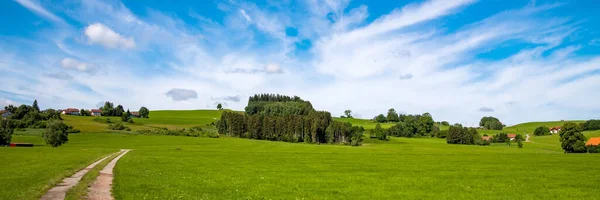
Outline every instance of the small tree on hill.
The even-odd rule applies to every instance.
[[[67,129],[68,131],[68,126],[63,123],[62,121],[56,120],[53,120],[49,121],[46,129],[43,135],[45,142],[53,147],[57,147],[60,146],[68,141],[68,136]]]
[[[1,119],[0,117],[0,146],[6,146],[10,144],[14,130],[11,120],[7,119]]]
[[[586,138],[581,132],[581,127],[575,123],[570,122],[564,124],[561,129],[559,133],[560,137],[561,146],[565,153],[583,153],[587,151],[585,144]]]
[[[149,110],[145,107],[141,107],[138,112],[139,112],[140,117],[143,118],[149,118]]]
[[[351,116],[352,111],[350,110],[346,110],[344,111],[345,117],[349,118],[353,118],[352,114]]]
[[[218,103],[217,105],[217,109],[220,110],[224,109],[223,108],[221,103]]]
[[[390,108],[388,111],[386,119],[388,120],[386,121],[393,122],[397,122],[399,121],[399,117],[397,113],[394,108]]]
[[[128,113],[123,112],[121,116],[121,120],[124,122],[128,122],[130,118],[130,115],[126,114]]]
[[[539,126],[541,127],[537,127],[534,131],[534,135],[538,136],[549,135],[550,135],[550,131],[548,127],[544,126]]]
[[[371,138],[378,138],[380,140],[386,140],[386,131],[382,128],[380,124],[378,123],[375,128],[371,130]]]

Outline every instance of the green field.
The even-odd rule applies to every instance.
[[[596,190],[600,174],[600,154],[563,154],[557,135],[533,137],[521,150],[516,145],[496,144],[486,146],[449,145],[441,138],[393,138],[389,141],[365,139],[362,147],[277,142],[223,137],[214,139],[174,136],[151,136],[112,132],[106,132],[104,124],[94,121],[94,117],[64,117],[67,123],[83,131],[78,134],[71,134],[69,143],[57,148],[45,147],[39,130],[18,131],[13,137],[13,142],[32,142],[39,146],[32,148],[0,148],[0,155],[7,164],[0,165],[0,199],[36,199],[61,178],[69,175],[97,159],[121,149],[133,149],[120,160],[115,169],[115,184],[113,190],[116,199],[600,199],[600,194]],[[150,119],[136,120],[136,128],[204,126],[220,116],[219,111],[152,111]],[[558,122],[537,123],[527,123],[505,128],[531,131],[541,124],[550,126]],[[352,120],[368,129],[373,123],[367,120]],[[600,131],[584,132],[586,136],[600,136]],[[190,118],[180,118],[184,114]]]

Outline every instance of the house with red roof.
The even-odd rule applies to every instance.
[[[550,128],[550,132],[551,134],[555,134],[559,132],[560,132],[561,128],[561,126],[555,126]]]
[[[76,108],[68,108],[63,110],[62,110],[61,114],[68,115],[80,115],[80,110]]]
[[[507,134],[507,135],[510,139],[511,141],[514,140],[515,140],[516,136],[516,134]]]
[[[101,116],[102,110],[98,109],[90,109],[90,112],[91,116]]]
[[[492,140],[492,136],[482,136],[482,140],[487,141],[491,141]]]
[[[587,141],[586,146],[600,146],[600,137],[595,137],[591,138]]]

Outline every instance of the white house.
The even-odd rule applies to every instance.
[[[552,127],[550,128],[550,132],[551,134],[555,134],[559,132],[560,132],[561,128],[561,126],[554,126],[556,127]]]

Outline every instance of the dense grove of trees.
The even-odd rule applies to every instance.
[[[476,129],[472,128],[463,127],[462,125],[454,125],[449,127],[448,133],[446,139],[447,143],[450,144],[468,144],[466,145],[479,144],[481,141],[481,137],[478,133]]]
[[[565,153],[584,153],[588,151],[585,145],[586,139],[582,132],[582,127],[575,123],[569,122],[563,125],[559,133],[560,137],[561,146]]]
[[[589,131],[600,130],[600,120],[596,120],[592,119],[587,121],[582,124],[581,125],[582,131]]]
[[[217,123],[218,133],[225,134],[236,137],[266,140],[293,142],[322,143],[337,143],[353,145],[360,145],[362,133],[365,130],[360,127],[354,127],[349,123],[333,122],[329,112],[321,111],[315,111],[310,103],[301,99],[296,96],[292,97],[272,94],[261,94],[249,98],[248,106],[246,108],[246,113],[227,112],[223,112],[221,118]]]
[[[384,130],[379,123],[377,123],[375,128],[370,131],[370,137],[372,138],[376,138],[380,140],[387,140],[387,134],[388,136],[387,130]]]
[[[534,135],[536,136],[551,135],[550,130],[548,127],[544,126],[539,126],[541,127],[537,127],[534,131]]]
[[[14,128],[46,128],[46,121],[54,119],[62,120],[59,112],[53,109],[48,109],[41,111],[38,105],[37,99],[31,106],[23,104],[17,107],[11,105],[5,106],[4,109],[12,113],[9,118],[11,122],[11,126]]]
[[[114,105],[112,102],[106,101],[104,105],[105,106],[103,106],[99,108],[102,112],[101,113],[102,116],[114,116],[119,117],[123,116],[124,113],[126,113],[123,106],[121,105],[117,105],[117,107],[114,107]],[[149,113],[150,111],[145,107],[141,107],[138,112],[139,112],[140,118],[147,118],[149,117]],[[129,112],[128,116],[131,116]]]
[[[435,133],[439,132],[439,128],[435,126],[435,123],[432,117],[429,113],[425,113],[421,115],[406,115],[402,114],[398,116],[398,123],[391,127],[387,131],[387,135],[391,136],[402,137],[409,137],[430,135],[435,136]]]
[[[503,125],[500,121],[500,120],[494,117],[488,116],[490,117],[483,117],[480,121],[479,126],[485,129],[490,130],[502,130],[503,126]]]

